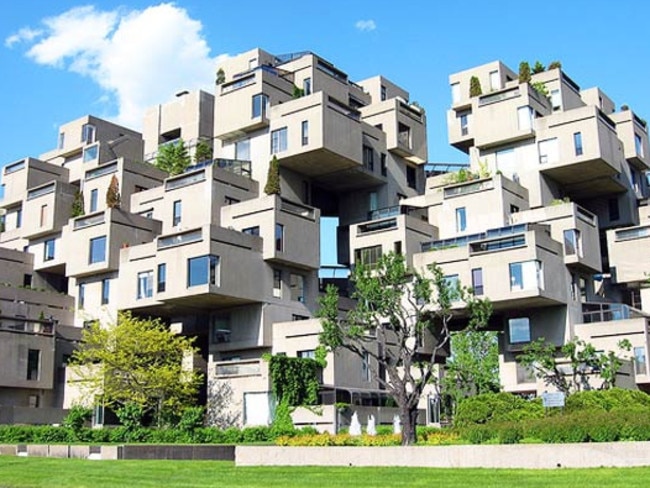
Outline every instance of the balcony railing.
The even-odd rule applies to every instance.
[[[444,189],[444,197],[446,198],[478,192],[483,190],[490,189],[494,188],[493,179],[488,179],[461,185],[448,187]]]
[[[492,94],[490,94],[480,97],[477,105],[482,106],[520,96],[520,92],[519,87]]]
[[[75,219],[73,227],[75,230],[87,227],[94,225],[103,224],[105,221],[105,216],[103,211],[97,214]]]
[[[648,316],[639,310],[622,303],[593,303],[583,303],[582,305],[583,323],[605,322],[645,317]]]
[[[650,237],[650,226],[644,226],[642,227],[637,227],[628,229],[618,230],[615,233],[615,240],[618,241],[632,240],[646,237]]]
[[[304,217],[311,220],[315,219],[314,209],[310,207],[305,206],[289,201],[285,199],[282,199],[280,209],[285,212]]]
[[[0,319],[0,330],[3,330],[15,332],[21,332],[35,334],[52,335],[54,332],[54,322],[39,322],[17,317],[13,318],[4,318],[4,317]]]
[[[255,83],[255,76],[256,75],[252,74],[249,76],[241,78],[229,83],[223,84],[221,90],[222,95],[236,90],[253,84]]]
[[[385,207],[374,210],[368,212],[368,220],[377,220],[381,219],[395,216],[400,215],[401,211],[401,207],[398,205],[394,205],[396,206]]]
[[[118,163],[116,161],[111,163],[100,166],[94,169],[90,170],[85,173],[85,179],[86,181],[113,173],[117,172],[118,168]]]
[[[397,218],[389,218],[387,219],[370,222],[364,224],[360,224],[357,228],[357,235],[362,235],[368,233],[388,230],[397,228]]]
[[[26,164],[25,163],[25,159],[20,161],[6,166],[4,170],[4,174],[7,175],[21,170],[25,168]]]
[[[261,374],[261,366],[259,360],[244,362],[220,362],[215,365],[215,371],[217,376],[256,376]]]
[[[198,242],[202,241],[202,230],[200,229],[182,233],[158,238],[157,243],[157,249],[161,249],[178,246],[191,243]]]
[[[205,181],[205,170],[201,170],[188,174],[170,179],[165,182],[165,191],[168,191],[187,186],[200,182]]]
[[[57,185],[53,182],[51,183],[28,191],[27,200],[31,200],[54,192]]]
[[[495,229],[491,229],[486,232],[453,238],[448,239],[425,242],[421,244],[421,248],[422,252],[438,250],[453,247],[461,247],[473,242],[495,238],[504,237],[523,233],[529,230],[528,224],[516,224],[518,225],[509,226]]]

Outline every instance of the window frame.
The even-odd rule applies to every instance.
[[[287,151],[288,145],[288,130],[286,126],[281,128],[271,131],[271,154],[275,154]]]
[[[137,282],[136,299],[140,300],[154,297],[153,296],[153,270],[145,270],[137,273]]]
[[[88,264],[95,264],[105,262],[107,257],[107,235],[99,236],[89,239],[89,251]],[[99,246],[103,242],[103,251],[101,256],[96,255],[101,248],[97,248],[94,246]]]

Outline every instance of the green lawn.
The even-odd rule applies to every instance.
[[[538,470],[388,468],[258,467],[235,467],[233,463],[220,461],[92,461],[71,459],[23,458],[0,456],[0,487],[87,487],[91,488],[140,487],[285,487],[392,487],[466,487],[470,486],[487,487],[576,487],[580,486],[601,487],[647,487],[650,479],[650,468],[620,468]]]

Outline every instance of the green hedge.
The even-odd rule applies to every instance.
[[[533,418],[539,418],[544,416],[544,409],[539,399],[529,401],[515,395],[503,392],[501,393],[488,393],[479,395],[465,399],[459,404],[454,419],[454,425],[459,427],[496,421],[511,421],[528,419]]]
[[[0,443],[16,444],[21,443],[98,443],[146,443],[167,444],[186,443],[221,444],[266,443],[274,441],[277,436],[273,434],[271,427],[250,427],[239,429],[234,427],[223,430],[208,427],[198,428],[191,431],[176,429],[161,429],[147,428],[127,429],[123,427],[96,429],[86,428],[74,429],[66,427],[10,425],[0,425]],[[296,436],[316,433],[315,429],[309,427],[294,431],[291,435]]]

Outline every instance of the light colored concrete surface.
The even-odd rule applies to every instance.
[[[27,452],[28,456],[32,456],[47,457],[48,455],[48,445],[39,445],[35,444],[33,445],[27,445]]]
[[[70,445],[49,445],[49,457],[64,458],[70,458]]]
[[[453,468],[525,468],[530,469],[612,467],[650,466],[650,442],[622,442],[614,443],[554,444],[518,445],[407,447],[295,447],[236,446],[236,466],[259,466],[263,465],[302,466],[310,465],[327,466],[397,466]]]
[[[105,460],[117,460],[118,458],[118,446],[101,446],[101,455],[100,459]]]
[[[70,450],[69,457],[72,458],[80,458],[84,459],[88,458],[89,454],[89,446],[76,446],[72,445],[71,447],[70,445]]]

